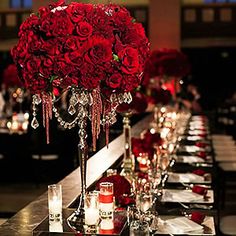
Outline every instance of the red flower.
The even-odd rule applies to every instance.
[[[80,40],[83,41],[87,39],[87,38],[91,36],[93,28],[91,27],[93,26],[86,22],[79,22],[76,27],[76,31],[78,35]]]
[[[123,50],[121,50],[118,54],[118,56],[122,63],[121,68],[122,71],[127,74],[134,74],[138,72],[139,66],[138,51],[135,49],[131,47],[128,47]]]
[[[106,82],[108,86],[115,89],[116,88],[120,87],[121,81],[122,81],[122,77],[120,73],[117,73],[113,74],[109,77],[108,78],[106,81]]]

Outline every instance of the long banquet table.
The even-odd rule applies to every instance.
[[[189,194],[190,183],[177,182],[171,181],[170,174],[165,186],[164,193],[162,197],[158,203],[157,210],[160,215],[161,219],[172,218],[170,217],[191,213],[194,209],[205,214],[208,221],[209,219],[212,228],[206,227],[206,234],[204,230],[204,235],[217,235],[218,231],[217,198],[214,184],[212,186],[215,172],[214,167],[214,159],[212,154],[210,159],[202,163],[195,163],[191,164],[183,162],[183,158],[178,160],[178,157],[186,155],[187,150],[182,150],[180,148],[175,161],[175,165],[170,169],[174,173],[172,177],[177,175],[182,176],[184,171],[189,173],[194,169],[198,168],[199,166],[211,174],[211,178],[209,182],[206,181],[200,184],[204,184],[208,189],[208,201],[193,202],[196,204],[189,202],[186,203],[179,200],[175,201],[169,200],[163,197],[180,192],[180,194]],[[0,226],[0,235],[10,235],[8,236],[21,235],[27,236],[33,234],[34,229],[44,222],[48,215],[47,192],[46,192],[21,210],[14,216]],[[121,135],[109,144],[109,148],[105,147],[99,151],[93,156],[89,158],[88,162],[87,179],[87,187],[90,188],[98,181],[109,168],[115,168],[119,166],[122,160],[124,144],[124,136]],[[63,194],[63,208],[67,209],[71,208],[81,192],[80,185],[80,168],[78,168],[58,183],[62,184]],[[153,118],[152,113],[144,118],[132,127],[132,136],[139,136],[142,131],[149,128],[149,125]],[[124,235],[128,235],[127,229]],[[168,190],[169,194],[165,194]]]

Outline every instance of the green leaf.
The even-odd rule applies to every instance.
[[[54,80],[58,78],[58,77],[59,76],[53,75],[49,78],[50,83],[54,82],[52,81]]]
[[[118,55],[114,54],[113,55],[113,59],[118,62],[119,62],[119,58]]]

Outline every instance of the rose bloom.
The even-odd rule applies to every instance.
[[[122,61],[121,69],[124,73],[129,74],[134,74],[138,72],[139,65],[138,52],[136,49],[130,47],[126,47],[126,48],[118,53],[118,56],[121,61]]]
[[[107,78],[106,82],[108,86],[112,88],[116,88],[120,87],[121,81],[122,81],[122,77],[120,73],[116,73],[114,74],[113,74],[109,77]]]

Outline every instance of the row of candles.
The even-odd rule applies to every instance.
[[[114,218],[114,202],[113,183],[107,182],[101,182],[99,186],[100,187],[99,191],[94,191],[88,192],[85,196],[84,206],[85,214],[85,222],[84,226],[85,232],[97,232],[99,224],[99,233],[103,233],[108,234],[113,232],[114,226],[113,220]],[[49,220],[49,232],[63,232],[62,217],[62,186],[59,184],[48,185],[48,198]]]

